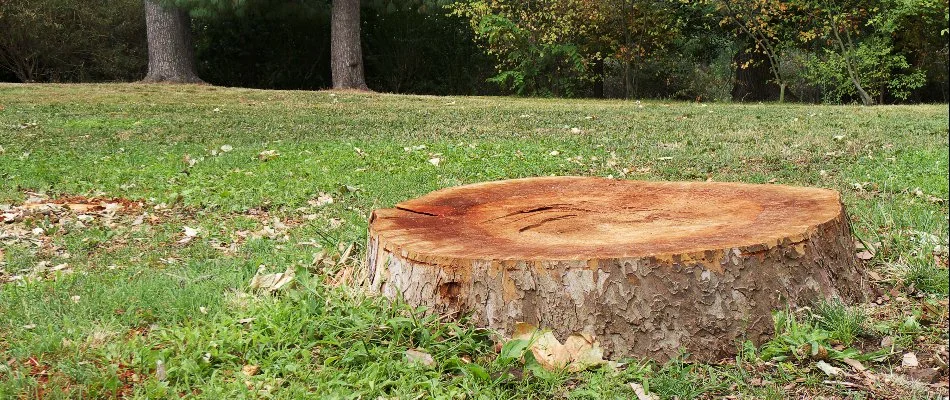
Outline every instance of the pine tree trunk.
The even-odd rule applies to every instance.
[[[171,6],[163,6],[156,0],[145,0],[145,7],[148,51],[149,61],[147,74],[143,82],[155,83],[159,82],[176,83],[205,83],[198,77],[191,34],[190,19],[187,11]]]
[[[616,357],[633,356],[665,361],[686,350],[693,359],[714,360],[733,355],[743,339],[762,344],[773,328],[771,312],[785,308],[808,305],[817,299],[838,296],[848,301],[863,299],[869,289],[857,262],[849,222],[836,191],[774,185],[692,182],[637,182],[575,177],[546,177],[482,183],[445,189],[374,212],[370,220],[365,283],[370,291],[439,313],[469,315],[473,322],[508,334],[518,321],[552,329],[559,338],[582,332],[596,335],[606,352]]]
[[[360,30],[360,0],[332,0],[331,41],[331,69],[333,89],[344,89],[369,90],[365,82],[361,49]]]

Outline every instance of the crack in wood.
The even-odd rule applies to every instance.
[[[443,215],[421,211],[415,210],[402,206],[396,205],[395,207],[396,209],[416,214],[424,215],[429,216],[433,216],[438,217]]]
[[[483,224],[494,221],[514,216],[520,215],[554,211],[577,211],[593,213],[599,213],[601,211],[578,207],[563,203],[556,203],[554,204],[537,207],[525,210],[520,210],[508,213],[504,215],[492,218],[481,222]],[[516,219],[510,222],[516,222],[522,220],[531,216],[532,215],[526,215],[525,217]]]
[[[536,228],[541,226],[547,223],[559,220],[575,217],[578,215],[576,214],[568,214],[544,219],[536,223],[519,228],[519,233],[522,233],[528,230]]]

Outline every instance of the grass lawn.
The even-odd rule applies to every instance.
[[[631,381],[662,398],[804,398],[927,398],[947,392],[948,105],[880,106],[757,105],[427,96],[250,90],[210,86],[106,85],[0,85],[0,293],[0,398],[204,397],[209,398],[635,398]],[[349,288],[346,277],[362,258],[368,212],[439,188],[482,181],[540,175],[582,175],[647,180],[712,180],[816,186],[841,190],[857,235],[873,250],[862,255],[877,290],[868,304],[821,303],[779,315],[775,340],[760,346],[737,343],[741,356],[712,365],[676,360],[665,365],[633,359],[579,373],[544,370],[514,354],[496,352],[492,334],[466,324],[422,316],[407,307],[368,298]],[[262,265],[266,272],[296,271],[296,285],[272,295],[251,291],[248,283]],[[832,350],[826,362],[845,371],[831,378],[818,368],[818,347]],[[434,367],[406,360],[407,348],[432,354]],[[841,361],[847,355],[869,369],[862,373]],[[917,358],[918,368],[908,367],[909,354]]]

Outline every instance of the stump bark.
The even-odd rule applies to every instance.
[[[864,297],[868,286],[857,264],[849,222],[837,192],[825,189],[732,183],[628,181],[578,177],[544,177],[482,183],[439,190],[388,209],[375,209],[370,220],[365,284],[370,291],[428,308],[429,312],[467,314],[478,325],[508,334],[517,321],[551,329],[561,338],[580,332],[594,334],[610,357],[635,356],[664,361],[684,351],[696,360],[715,360],[735,354],[737,342],[748,339],[760,344],[772,331],[771,311],[808,304],[819,298],[838,297],[850,302]]]

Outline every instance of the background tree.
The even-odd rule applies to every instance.
[[[717,0],[716,3],[723,17],[722,23],[735,26],[739,33],[753,42],[754,46],[751,50],[765,55],[768,61],[769,71],[773,80],[780,88],[779,102],[784,102],[788,82],[781,64],[783,60],[783,52],[792,45],[794,37],[790,35],[789,25],[794,24],[794,14],[792,10],[792,6],[789,2],[778,0]],[[755,57],[749,57],[745,64],[739,65],[741,69],[754,67]]]
[[[148,54],[148,71],[142,82],[197,83],[203,83],[197,74],[191,28],[191,20],[187,10],[179,7],[172,3],[163,3],[158,0],[144,0],[147,32]]]
[[[334,89],[346,89],[369,90],[365,82],[360,34],[360,0],[332,0],[331,33],[331,72]]]
[[[845,1],[799,0],[802,9],[809,18],[813,27],[811,31],[803,30],[802,38],[811,40],[820,51],[810,61],[808,74],[812,81],[825,89],[825,100],[833,102],[841,101],[857,97],[865,106],[884,101],[885,96],[898,99],[906,99],[912,91],[924,85],[926,80],[924,72],[911,66],[904,55],[895,51],[892,26],[898,22],[892,20],[904,14],[900,9],[907,6],[905,2],[887,1]]]
[[[340,64],[356,71],[356,86],[391,92],[437,94],[516,94],[546,96],[686,99],[696,101],[759,101],[776,99],[835,103],[861,101],[878,103],[944,101],[950,99],[948,87],[948,3],[944,0],[789,0],[706,0],[698,2],[675,0],[367,0],[348,3],[349,21],[348,49],[359,50],[358,61]],[[182,44],[187,40],[155,39],[159,35],[194,39],[194,55],[186,45],[168,50],[165,65],[187,66],[169,73],[154,65],[148,79],[190,81],[200,78],[214,85],[291,89],[321,89],[333,86],[331,47],[333,2],[329,0],[145,0],[0,0],[0,81],[74,82],[135,80],[149,73],[146,4],[166,6],[148,14],[179,28],[152,30],[151,43]]]

